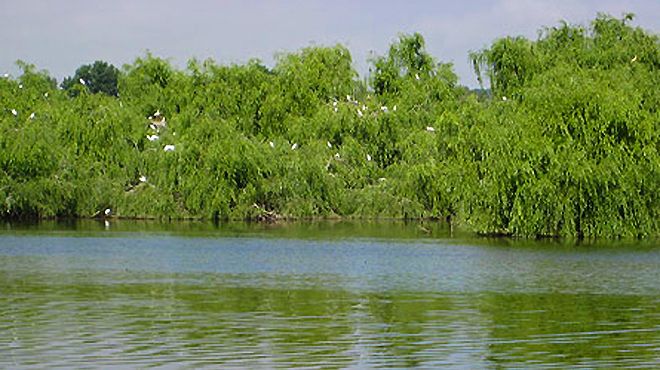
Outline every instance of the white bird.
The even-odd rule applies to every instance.
[[[328,148],[332,148],[332,144],[328,141],[327,142],[327,146]]]
[[[18,86],[19,89],[22,89],[23,87],[22,83],[21,85],[20,83]]]
[[[273,141],[269,141],[269,145],[272,149],[273,147],[274,149],[275,145]]]
[[[175,150],[175,146],[173,145],[165,145],[164,147],[164,151],[173,151]]]
[[[502,99],[502,101],[507,101],[507,97],[505,96],[503,96]]]
[[[359,109],[358,108],[357,113],[359,117],[363,117],[363,114],[361,110]]]
[[[336,114],[338,112],[338,108],[336,107],[334,107],[333,110]]]
[[[377,179],[379,180],[377,181],[382,182],[386,180],[386,178],[382,177],[381,177]]]
[[[295,143],[291,146],[291,150],[296,150],[298,148],[298,144],[296,143]]]
[[[420,80],[420,78],[419,74],[416,73],[415,75],[415,79],[418,80]]]
[[[368,110],[368,107],[367,106],[363,104],[362,106],[362,110],[364,111]]]
[[[332,107],[337,107],[338,102],[337,101],[333,101],[332,105],[334,106]]]
[[[147,135],[147,139],[152,142],[158,140],[159,138],[159,136],[157,135]]]
[[[389,111],[387,106],[381,106],[380,110],[381,108],[381,112],[382,110],[385,114],[386,113]]]
[[[86,81],[82,78],[79,78],[79,82],[83,85],[86,85]]]
[[[45,92],[44,94],[44,98],[45,96],[46,98],[49,96],[48,92]]]
[[[393,107],[393,111],[396,111],[397,110],[397,106],[395,104]]]
[[[109,208],[106,208],[104,212],[105,216],[110,216],[112,212],[113,211]]]
[[[143,175],[142,174],[139,178],[139,181],[143,183],[147,181],[147,177]]]
[[[32,112],[29,117],[30,120],[31,118],[31,120],[35,118],[35,114],[36,113]]]
[[[366,155],[367,161],[371,161],[372,159],[371,155],[368,154]]]
[[[15,109],[11,109],[11,113],[15,116],[19,115],[18,114],[18,113]]]
[[[426,131],[430,132],[434,132],[435,131],[434,127],[428,126],[426,127]]]
[[[352,100],[350,95],[346,95],[346,99],[348,102],[352,102],[350,101]]]

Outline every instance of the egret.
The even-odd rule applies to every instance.
[[[384,113],[388,113],[388,111],[389,111],[387,106],[381,106],[380,110],[381,108],[381,112],[382,110]]]
[[[508,100],[506,96],[503,96],[502,99],[502,101],[507,101]]]
[[[371,161],[372,159],[371,155],[369,154],[366,155],[367,161]]]
[[[298,144],[296,143],[295,143],[291,146],[291,150],[296,150],[298,148]]]
[[[415,74],[415,79],[418,80],[420,80],[420,77],[418,73]]]
[[[86,81],[82,78],[80,78],[79,81],[82,85],[86,85]]]
[[[157,135],[147,135],[147,139],[152,142],[158,140],[159,138],[159,136]]]
[[[338,112],[338,108],[336,107],[334,107],[333,110],[336,114]]]
[[[346,99],[348,102],[352,102],[350,101],[352,100],[350,95],[346,95]]]
[[[143,183],[147,181],[147,177],[143,175],[139,177],[139,181]]]
[[[45,92],[44,95],[45,99],[46,98],[49,96],[48,92]]]
[[[164,147],[164,151],[168,152],[169,151],[173,151],[175,150],[175,146],[173,145],[165,145]]]
[[[110,216],[112,214],[112,210],[110,208],[106,208],[104,212],[105,216]]]
[[[18,86],[19,89],[22,89],[23,87],[22,83],[21,85],[20,83]]]
[[[393,111],[396,111],[397,110],[397,106],[395,104],[393,107]]]
[[[19,115],[18,114],[18,113],[15,109],[11,109],[11,113],[15,116]]]
[[[332,148],[332,144],[328,141],[327,142],[327,146],[328,148]]]
[[[434,132],[435,131],[434,127],[430,126],[427,126],[426,129],[426,131],[430,132]]]
[[[35,118],[35,114],[36,113],[32,112],[29,117],[30,120],[31,118],[31,120]]]
[[[363,114],[361,110],[359,109],[358,108],[357,113],[359,117],[363,117]]]
[[[275,147],[275,145],[273,141],[270,141],[269,144],[270,147],[273,148]]]
[[[368,110],[368,107],[367,106],[363,104],[362,106],[362,110],[364,111]]]

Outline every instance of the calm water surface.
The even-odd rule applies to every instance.
[[[5,225],[0,233],[0,368],[117,368],[150,367],[177,368],[440,368],[656,368],[660,366],[660,247],[654,242],[631,244],[573,245],[550,242],[472,239],[452,235],[442,225],[393,223],[324,223],[269,226],[251,225],[162,224],[115,221],[108,225],[94,221],[67,224]]]

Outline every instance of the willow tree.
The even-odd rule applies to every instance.
[[[479,180],[469,206],[471,223],[484,231],[511,233],[521,235],[559,235],[583,237],[644,236],[658,231],[660,176],[660,158],[658,154],[658,96],[660,43],[657,36],[627,24],[633,17],[627,14],[621,20],[600,14],[588,28],[566,24],[542,30],[537,42],[521,38],[498,39],[490,47],[472,55],[477,72],[488,77],[497,100],[486,106],[489,118],[474,137],[479,138],[477,148],[482,154],[476,162]]]

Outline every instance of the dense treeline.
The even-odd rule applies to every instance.
[[[185,70],[177,70],[167,61],[148,54],[119,71],[102,62],[82,67],[58,89],[54,78],[30,65],[21,62],[22,76],[0,78],[0,204],[4,218],[37,217],[93,217],[109,207],[115,216],[171,218],[252,219],[279,217],[447,217],[478,232],[534,236],[608,237],[644,237],[658,234],[660,167],[658,131],[660,123],[660,43],[657,35],[629,26],[630,16],[619,19],[601,15],[586,28],[567,24],[544,29],[536,42],[520,37],[499,38],[488,48],[471,54],[477,75],[490,81],[491,94],[475,94],[458,85],[452,67],[430,57],[419,34],[401,36],[384,56],[373,58],[369,80],[359,80],[346,47],[307,47],[296,53],[280,55],[272,70],[255,59],[243,65],[219,65],[211,61],[191,60]]]

